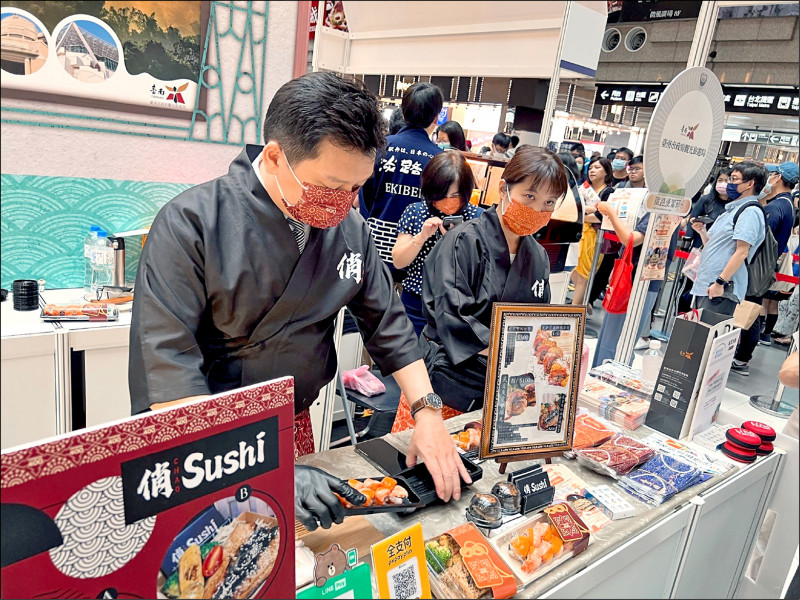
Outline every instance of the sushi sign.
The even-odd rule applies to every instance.
[[[74,433],[1,453],[0,473],[2,532],[0,598],[66,597],[94,598],[109,597],[234,597],[285,598],[294,596],[294,387],[290,377]]]

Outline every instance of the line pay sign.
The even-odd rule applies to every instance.
[[[678,74],[670,83],[660,98],[652,116],[644,151],[644,166],[646,186],[650,192],[645,201],[646,210],[655,213],[686,216],[691,208],[691,197],[703,186],[715,162],[719,149],[724,126],[725,108],[722,87],[715,74],[705,67],[692,67]]]

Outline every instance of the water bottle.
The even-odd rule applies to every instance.
[[[659,374],[663,360],[663,354],[660,349],[661,347],[661,342],[657,340],[651,340],[649,343],[649,349],[643,354],[642,369],[642,379],[655,384]]]
[[[97,244],[97,234],[100,229],[96,224],[90,227],[89,233],[85,238],[83,243],[84,253],[84,272],[83,283],[84,291],[87,292],[91,291],[93,255]]]
[[[97,238],[92,263],[91,292],[96,292],[98,288],[112,285],[113,279],[113,273],[114,251],[107,236],[107,232],[100,229],[97,233]]]

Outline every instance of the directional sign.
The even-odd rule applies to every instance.
[[[638,84],[634,85],[620,84],[609,84],[597,84],[597,94],[595,99],[595,103],[601,105],[620,104],[628,106],[654,106],[657,102],[661,93],[664,89],[664,85],[660,84]]]

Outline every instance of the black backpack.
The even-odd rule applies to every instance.
[[[750,201],[739,208],[734,216],[733,223],[734,228],[741,213],[749,207],[756,206],[761,210],[764,218],[765,232],[764,239],[751,259],[745,261],[748,273],[748,279],[747,296],[758,297],[764,296],[776,281],[775,275],[778,257],[778,245],[773,233],[768,224],[766,212],[763,206],[757,201]]]

